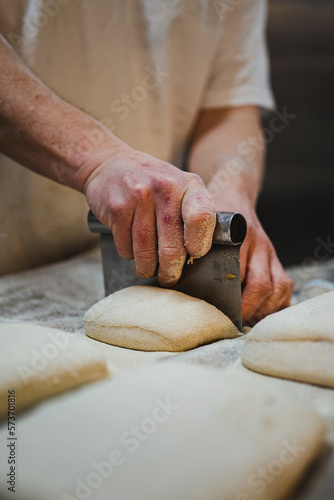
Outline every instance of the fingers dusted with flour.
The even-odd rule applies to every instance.
[[[182,221],[179,206],[171,207],[167,207],[165,203],[161,203],[157,213],[157,220],[158,238],[159,246],[158,250],[159,266],[157,275],[159,283],[165,286],[171,286],[177,282],[181,275],[186,256],[186,251],[184,243]]]
[[[113,231],[116,248],[122,257],[128,259],[135,258],[136,275],[148,279],[156,274],[160,284],[164,286],[173,286],[180,278],[187,253],[193,258],[198,258],[206,254],[212,243],[212,237],[216,221],[214,204],[202,180],[195,174],[184,172],[170,164],[125,146],[110,152],[109,158],[107,153],[99,164],[95,165],[85,181],[84,190],[89,204],[96,217]]]
[[[156,223],[155,214],[149,194],[147,194],[147,207],[145,210],[145,202],[136,209],[132,223],[132,236],[133,254],[135,261],[135,271],[138,276],[143,278],[147,278],[151,277],[155,274],[157,266],[157,251],[156,253],[157,244]]]
[[[184,223],[184,236],[185,244],[188,254],[193,258],[198,258],[203,256],[210,250],[212,243],[212,238],[216,222],[216,212],[214,204],[209,194],[205,189],[203,181],[197,176],[194,176],[192,184],[186,192],[183,199],[182,206],[182,215]]]

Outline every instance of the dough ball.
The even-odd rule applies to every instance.
[[[116,346],[147,351],[182,351],[225,338],[231,338],[241,335],[230,319],[215,307],[201,300],[173,290],[147,286],[134,286],[113,293],[92,306],[85,315],[84,320],[86,334],[90,337]]]
[[[221,371],[180,364],[159,363],[148,367],[132,370],[125,374],[65,396],[42,407],[31,417],[19,422],[19,487],[14,500],[40,499],[57,500],[90,499],[179,500],[281,500],[289,494],[322,448],[326,429],[322,418],[309,407],[296,402],[285,394],[242,379],[225,378]],[[4,445],[0,447],[0,461],[4,464],[9,452]],[[8,435],[7,427],[0,430],[0,439],[3,444]],[[0,485],[0,496],[6,494],[8,485],[3,481]]]
[[[15,411],[23,409],[41,400],[91,381],[103,378],[108,375],[106,362],[94,345],[88,341],[86,337],[68,333],[57,329],[30,324],[20,323],[15,324],[3,322],[0,326],[0,416],[7,415],[8,404],[7,400],[8,390],[15,390]]]
[[[334,292],[328,292],[266,317],[253,328],[247,337],[242,353],[242,362],[246,367],[258,372],[279,377],[327,386],[334,387]]]

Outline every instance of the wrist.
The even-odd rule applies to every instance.
[[[225,206],[236,207],[240,206],[245,209],[254,211],[256,206],[257,200],[261,185],[261,180],[257,174],[257,172],[247,166],[241,172],[238,164],[237,163],[238,170],[226,169],[220,169],[213,175],[207,184],[208,190],[216,205],[224,204]]]
[[[255,213],[256,199],[254,196],[254,193],[249,193],[248,190],[239,188],[222,189],[218,189],[212,185],[208,185],[208,190],[215,204],[217,211],[224,211],[239,212],[245,215],[250,215]]]
[[[68,155],[67,161],[72,165],[73,173],[71,180],[71,186],[80,192],[85,193],[87,185],[90,179],[94,177],[94,173],[100,165],[113,158],[122,151],[128,148],[126,144],[114,135],[104,126],[94,120],[90,126],[83,129],[77,136],[73,147]]]

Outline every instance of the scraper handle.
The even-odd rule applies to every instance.
[[[247,224],[245,219],[243,215],[239,213],[235,212],[216,212],[216,227],[213,236],[212,244],[237,245],[241,245],[245,238],[247,230]]]

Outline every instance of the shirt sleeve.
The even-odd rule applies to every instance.
[[[248,105],[256,105],[268,109],[273,109],[275,104],[269,81],[269,65],[265,34],[267,14],[267,5],[266,0],[238,0],[228,1],[222,0],[215,3],[219,23],[220,37],[202,104],[202,108],[226,107]]]

